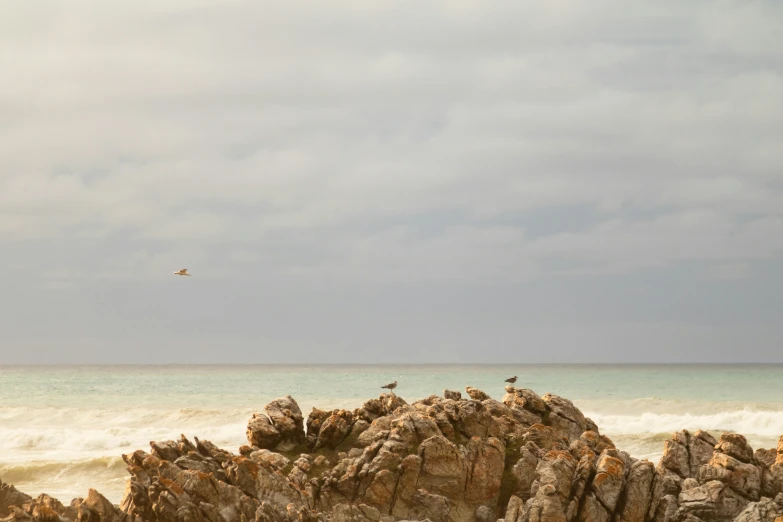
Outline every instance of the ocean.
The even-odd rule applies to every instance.
[[[657,463],[665,440],[679,429],[738,432],[746,436],[753,447],[772,448],[783,431],[783,365],[659,365],[619,366],[564,365],[252,366],[0,366],[0,479],[33,496],[46,492],[67,504],[72,498],[85,496],[91,486],[118,504],[124,492],[127,476],[121,455],[139,449],[149,450],[149,441],[175,439],[181,434],[207,439],[234,452],[246,442],[245,433],[248,419],[272,399],[288,394],[296,399],[306,417],[313,406],[323,409],[354,408],[380,393],[380,386],[397,379],[397,394],[409,402],[450,389],[462,391],[470,384],[501,400],[507,376],[518,375],[517,386],[532,389],[541,395],[550,392],[572,400],[619,448]]]

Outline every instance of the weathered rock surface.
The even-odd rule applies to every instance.
[[[130,477],[123,501],[116,507],[94,490],[67,506],[44,494],[35,499],[0,481],[0,522],[391,522],[397,520],[428,520],[434,522],[631,522],[783,522],[783,436],[777,448],[753,450],[742,435],[725,433],[717,440],[705,432],[680,431],[664,444],[664,454],[657,466],[622,452],[566,398],[508,386],[501,402],[481,391],[467,386],[468,400],[452,390],[409,404],[394,394],[384,394],[354,410],[312,411],[305,420],[295,400],[289,396],[271,402],[248,422],[247,443],[236,455],[198,438],[150,443],[150,450],[123,455]]]

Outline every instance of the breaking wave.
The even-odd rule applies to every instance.
[[[44,492],[67,499],[77,495],[86,495],[88,488],[96,485],[113,502],[120,501],[128,477],[121,455],[140,449],[148,451],[150,442],[176,439],[182,434],[208,440],[235,453],[245,442],[246,423],[255,410],[248,408],[205,409],[189,408],[112,408],[0,407],[0,478],[31,494]],[[734,402],[708,402],[667,400],[651,397],[622,401],[598,400],[574,402],[617,446],[634,456],[657,462],[662,452],[664,441],[681,429],[708,431],[717,437],[724,431],[743,433],[754,448],[775,447],[777,439],[783,432],[783,407],[775,404],[753,404]],[[313,405],[320,407],[357,407],[352,401],[329,400],[300,405],[305,417]]]
[[[699,429],[712,432],[734,432],[743,434],[747,436],[778,437],[783,433],[783,411],[756,411],[744,409],[745,410],[721,411],[709,414],[673,413],[656,413],[646,412],[635,415],[604,414],[596,412],[585,412],[599,427],[602,432],[620,434],[644,434],[671,433],[684,429],[692,431]]]

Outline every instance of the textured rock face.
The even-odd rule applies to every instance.
[[[783,522],[783,436],[776,450],[753,450],[742,435],[725,433],[717,440],[707,433],[680,431],[667,441],[659,465],[637,460],[616,448],[571,402],[563,398],[508,386],[501,402],[474,388],[466,388],[469,399],[450,391],[409,404],[394,394],[384,394],[354,410],[312,411],[305,422],[296,401],[289,396],[271,402],[248,422],[248,443],[236,455],[196,438],[150,443],[150,453],[141,450],[123,456],[131,476],[121,506],[114,506],[95,490],[66,506],[46,495],[33,499],[0,481],[0,522],[33,522],[391,522],[397,520],[429,520],[435,522],[646,522]]]

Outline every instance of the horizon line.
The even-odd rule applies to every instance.
[[[126,363],[122,362],[112,363],[8,363],[0,362],[0,368],[11,367],[157,367],[214,367],[218,366],[229,367],[251,366],[256,367],[330,367],[341,366],[358,367],[401,366],[406,367],[429,366],[528,366],[532,367],[541,366],[683,366],[783,366],[783,361],[753,361],[751,362],[534,362],[465,362],[451,363],[429,362],[404,363],[400,362],[365,363],[345,362],[315,363],[287,362],[263,363],[232,363],[228,362],[212,363]]]

